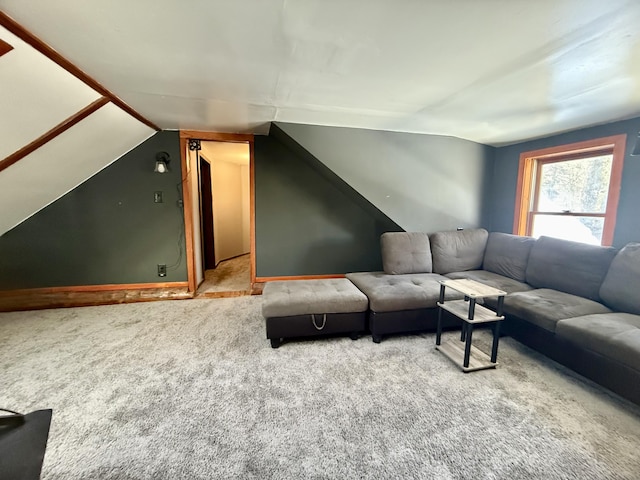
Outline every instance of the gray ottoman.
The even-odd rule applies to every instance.
[[[346,278],[332,279],[277,281],[267,283],[263,290],[262,314],[266,319],[266,334],[273,348],[279,347],[281,340],[285,338],[347,333],[355,340],[366,328],[366,314],[368,307],[368,298]]]

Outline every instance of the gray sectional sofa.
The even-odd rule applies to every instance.
[[[509,292],[504,301],[505,320],[502,332],[560,362],[634,402],[640,405],[640,243],[630,243],[620,250],[545,237],[535,239],[477,229],[429,234],[414,232],[383,233],[381,244],[384,272],[351,273],[346,277],[369,297],[369,327],[375,342],[380,342],[384,335],[436,329],[439,281],[448,278],[470,278]],[[460,324],[457,320],[447,317],[448,325]],[[491,299],[486,299],[487,307],[496,307]]]

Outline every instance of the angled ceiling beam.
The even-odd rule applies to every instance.
[[[12,165],[36,150],[51,140],[64,132],[90,115],[109,102],[109,98],[101,97],[77,113],[62,122],[47,132],[9,156],[0,161],[0,172]]]
[[[13,48],[12,46],[0,39],[0,57],[5,54],[12,50]]]
[[[63,68],[105,97],[107,97],[110,101],[141,122],[157,131],[161,130],[158,126],[144,117],[90,76],[65,58],[52,48],[38,38],[0,10],[0,25],[2,26]]]

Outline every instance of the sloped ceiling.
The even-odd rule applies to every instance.
[[[152,129],[105,99],[96,91],[4,28],[0,26],[0,38],[13,48],[0,57],[0,236],[74,188],[114,161],[154,133]],[[70,126],[61,133],[30,152],[26,152],[15,162],[9,160],[34,142],[38,142],[41,138],[67,122]],[[98,108],[88,110],[88,115],[73,124],[68,120],[95,104]]]
[[[0,8],[162,128],[266,133],[270,121],[354,127],[455,136],[487,144],[500,145],[640,114],[640,2],[636,0],[456,0],[351,0],[339,1],[305,0],[238,0],[179,2],[172,0],[153,0],[90,2],[79,0],[0,0]]]
[[[97,92],[0,26],[0,37],[15,48],[0,59],[0,136],[0,160],[10,155],[66,119],[70,117],[100,97]]]

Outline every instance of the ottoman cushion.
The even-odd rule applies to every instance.
[[[264,317],[281,317],[311,314],[365,312],[368,308],[368,298],[346,278],[338,279],[303,280],[287,281],[276,281],[267,283],[263,290],[263,297],[262,312]]]

